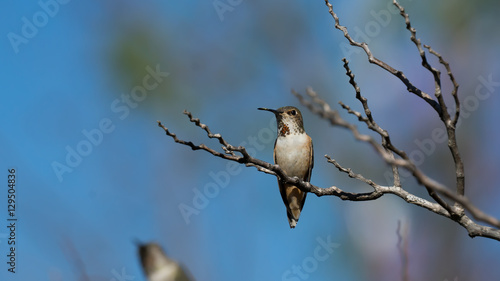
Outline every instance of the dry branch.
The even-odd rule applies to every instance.
[[[299,99],[300,103],[332,125],[347,129],[356,139],[371,146],[386,163],[392,167],[393,180],[392,185],[381,185],[349,168],[344,167],[334,159],[325,154],[325,159],[343,173],[368,185],[373,190],[365,193],[352,193],[335,186],[322,188],[300,180],[296,177],[288,177],[278,165],[274,165],[250,156],[244,146],[234,146],[229,143],[219,134],[212,133],[207,125],[203,124],[188,111],[183,111],[194,124],[204,130],[209,138],[216,138],[222,146],[222,153],[203,144],[196,145],[189,141],[181,140],[158,120],[158,125],[177,143],[188,146],[194,150],[204,150],[215,156],[226,160],[233,161],[253,167],[262,172],[276,176],[282,181],[295,185],[305,192],[313,193],[318,196],[336,196],[343,200],[358,201],[376,200],[385,194],[394,194],[406,202],[426,209],[432,212],[450,219],[458,223],[466,229],[471,237],[482,236],[500,241],[500,221],[496,218],[486,214],[473,204],[465,195],[464,167],[456,139],[456,126],[460,113],[460,102],[458,96],[458,84],[455,79],[448,62],[428,45],[422,45],[421,41],[416,36],[416,30],[412,26],[408,15],[400,4],[393,0],[393,4],[398,8],[405,21],[407,29],[410,33],[410,39],[416,46],[422,61],[422,66],[432,74],[435,87],[435,99],[412,84],[402,71],[396,69],[373,55],[366,43],[356,41],[350,36],[346,27],[341,25],[339,19],[328,0],[324,0],[335,23],[335,27],[341,31],[352,46],[363,49],[367,56],[369,62],[378,66],[397,78],[407,87],[408,92],[414,94],[430,105],[433,110],[437,112],[447,131],[448,144],[455,166],[455,172],[456,182],[455,191],[430,178],[415,165],[404,151],[399,149],[392,143],[389,133],[380,126],[376,122],[367,100],[362,94],[347,60],[343,58],[344,66],[349,82],[353,87],[356,99],[362,104],[363,112],[356,111],[346,104],[340,102],[341,107],[349,113],[355,115],[360,123],[365,125],[380,137],[380,142],[376,141],[372,136],[360,133],[356,126],[343,119],[339,113],[335,110],[314,91],[308,87],[305,96],[292,90],[293,94]],[[427,61],[426,48],[429,53],[438,58],[439,62],[446,70],[453,87],[450,94],[454,100],[455,111],[452,118],[449,112],[443,96],[441,84],[441,72]],[[408,170],[420,185],[425,187],[434,202],[415,195],[405,190],[400,181],[399,172],[401,168]],[[477,222],[482,222],[492,226],[481,225]],[[452,206],[444,198],[453,202]]]

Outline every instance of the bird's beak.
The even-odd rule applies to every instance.
[[[258,110],[270,111],[271,112],[275,114],[278,114],[278,111],[273,109],[263,108],[258,108]]]

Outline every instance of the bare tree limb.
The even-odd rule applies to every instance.
[[[296,92],[291,92],[298,97],[300,102],[307,107],[313,112],[317,114],[321,117],[329,121],[333,125],[339,126],[350,129],[356,139],[369,143],[382,157],[387,163],[392,165],[394,164],[409,170],[416,179],[429,190],[437,192],[458,203],[459,203],[472,214],[475,219],[485,222],[500,228],[500,220],[485,214],[476,207],[465,197],[454,193],[443,185],[433,180],[424,174],[409,158],[403,159],[393,159],[388,154],[371,136],[360,134],[356,127],[342,119],[335,111],[327,112],[323,109],[330,107],[325,106],[324,101],[320,99],[316,93],[310,89],[308,89],[307,94],[314,97],[313,100],[317,100],[320,106],[315,106],[313,102],[307,100]],[[453,210],[452,213],[454,216],[456,221],[459,221],[461,209],[457,207],[451,207],[446,204],[444,202],[441,198],[438,203],[448,207],[445,209]],[[430,192],[433,198],[438,198],[434,194]],[[449,217],[453,217],[447,212]]]
[[[454,119],[452,121],[448,112],[446,104],[442,95],[442,91],[440,75],[440,71],[430,65],[428,61],[420,40],[416,38],[416,30],[411,25],[409,16],[401,5],[395,0],[393,0],[393,3],[400,11],[401,16],[405,19],[406,27],[411,32],[411,40],[416,45],[422,60],[422,65],[433,74],[435,85],[435,95],[441,108],[440,117],[447,129],[448,138],[449,140],[448,145],[451,151],[455,164],[457,187],[457,193],[464,196],[465,190],[464,167],[461,159],[456,140],[455,126],[459,116],[459,102],[457,94],[458,86],[451,71],[449,64],[444,60],[440,54],[432,50],[430,46],[424,45],[430,53],[438,57],[441,64],[444,65],[448,73],[450,79],[454,86],[454,88],[451,94],[455,101],[456,110]]]
[[[446,217],[451,218],[450,213],[440,205],[429,201],[410,193],[398,186],[385,186],[379,185],[341,166],[334,160],[329,157],[326,158],[333,164],[336,163],[339,169],[372,186],[374,191],[366,193],[355,193],[347,192],[336,186],[331,186],[327,188],[321,188],[311,184],[312,183],[302,181],[296,177],[288,177],[278,165],[274,165],[250,156],[244,147],[240,146],[237,147],[230,144],[226,141],[218,134],[213,134],[222,139],[225,144],[224,151],[238,152],[241,156],[236,154],[234,155],[220,152],[210,148],[203,144],[196,145],[189,141],[182,140],[172,133],[158,120],[158,126],[162,128],[168,136],[172,137],[176,143],[182,144],[187,146],[194,150],[204,150],[217,157],[244,164],[250,167],[255,167],[262,172],[277,176],[284,182],[294,184],[302,190],[308,192],[313,193],[319,197],[324,196],[336,196],[343,200],[356,201],[362,201],[375,200],[387,193],[393,194],[401,198],[407,202],[427,209],[433,212]],[[492,238],[500,241],[500,230],[478,225],[471,220],[467,216],[463,216],[459,222],[462,225],[467,229],[472,237],[477,236],[482,236]],[[470,203],[467,198],[460,199],[467,208],[478,214],[481,219],[489,219],[489,217],[481,212]],[[199,127],[205,130],[209,127],[200,122],[194,122]],[[192,117],[190,113],[186,111],[185,113],[191,119]]]
[[[358,47],[364,50],[368,58],[369,62],[378,66],[392,74],[398,78],[404,83],[408,90],[410,92],[425,100],[428,104],[432,106],[435,110],[441,117],[441,108],[437,102],[428,94],[415,87],[404,74],[402,71],[397,70],[386,63],[376,58],[372,53],[368,46],[365,42],[358,42],[353,39],[348,32],[346,27],[341,25],[338,17],[333,10],[333,6],[330,4],[328,0],[325,0],[325,4],[329,7],[329,12],[334,19],[335,23],[335,28],[340,30],[344,33],[344,37],[349,41],[350,45]]]
[[[458,96],[458,90],[459,86],[455,79],[448,62],[444,60],[442,56],[431,48],[428,44],[423,46],[428,49],[429,52],[438,58],[440,63],[444,66],[447,71],[449,78],[453,85],[453,89],[451,93],[454,99],[455,105],[455,114],[452,123],[453,127],[455,127],[458,121],[460,113],[460,102]]]
[[[360,89],[354,79],[354,75],[350,69],[347,60],[343,57],[344,67],[346,70],[346,75],[350,78],[349,82],[354,88],[356,93],[356,97],[361,103],[367,116],[366,118],[362,117],[360,113],[352,111],[349,107],[341,103],[342,107],[348,109],[348,112],[358,116],[358,121],[364,121],[368,128],[377,133],[382,137],[382,145],[386,150],[390,159],[395,160],[393,152],[394,152],[409,163],[412,163],[405,152],[396,148],[392,143],[388,132],[380,127],[374,120],[374,119],[369,108],[367,99],[361,95]],[[449,213],[454,215],[454,211],[450,207],[434,190],[427,186],[425,186],[429,194],[435,201],[446,209]],[[398,166],[394,164],[392,164],[393,177],[395,186],[401,186],[399,175]]]
[[[405,152],[401,150],[397,149],[393,146],[390,138],[388,133],[377,125],[374,120],[368,105],[368,100],[361,95],[361,91],[354,78],[355,77],[350,68],[347,59],[343,58],[344,65],[343,65],[346,70],[346,74],[349,78],[349,82],[353,87],[356,93],[356,97],[361,103],[365,112],[366,117],[366,121],[363,121],[361,114],[355,115],[358,116],[358,120],[361,121],[365,122],[368,128],[378,133],[382,138],[382,145],[388,152],[392,151],[403,158],[408,158]],[[401,186],[399,171],[396,165],[392,165],[392,168],[394,183],[395,186]],[[347,106],[340,102],[341,106],[349,111],[350,110]],[[394,155],[390,152],[390,157],[394,159]]]
[[[412,26],[408,15],[400,4],[393,0],[393,4],[400,10],[400,14],[404,19],[412,41],[416,46],[422,61],[422,66],[432,74],[435,87],[435,99],[412,84],[402,71],[397,70],[373,55],[366,43],[357,42],[350,36],[346,27],[342,26],[329,1],[325,0],[328,9],[335,22],[335,28],[340,30],[351,45],[363,49],[367,56],[369,62],[378,66],[398,78],[407,88],[408,92],[412,93],[421,98],[437,112],[447,131],[448,145],[455,164],[456,189],[455,191],[432,179],[420,170],[404,151],[399,149],[392,143],[389,133],[377,124],[368,103],[367,99],[363,96],[346,59],[343,59],[346,74],[349,78],[349,83],[353,86],[356,97],[363,107],[363,112],[356,111],[346,104],[340,102],[341,107],[349,114],[356,116],[359,122],[381,137],[379,144],[372,136],[360,133],[357,127],[346,120],[314,91],[310,87],[306,91],[306,97],[292,90],[292,94],[296,96],[300,102],[312,112],[332,125],[347,129],[356,139],[371,146],[386,163],[392,167],[393,179],[392,185],[381,185],[349,168],[343,167],[338,161],[325,154],[327,162],[331,163],[341,172],[371,187],[372,191],[364,193],[352,193],[335,186],[322,188],[300,180],[296,177],[288,177],[278,165],[274,165],[250,156],[244,146],[234,146],[229,143],[219,134],[213,134],[207,125],[203,124],[188,111],[183,111],[194,124],[204,130],[209,138],[216,138],[222,146],[222,153],[203,144],[196,145],[190,141],[181,140],[158,121],[158,125],[177,143],[187,146],[194,150],[204,150],[217,157],[254,167],[259,171],[278,177],[281,181],[295,185],[303,191],[313,193],[317,196],[336,196],[343,200],[356,201],[376,200],[385,194],[392,194],[402,199],[406,202],[426,209],[432,212],[455,221],[466,229],[470,237],[482,236],[500,241],[500,220],[485,213],[473,204],[465,195],[464,167],[456,139],[456,126],[460,113],[460,102],[458,96],[458,85],[451,70],[449,63],[444,60],[442,56],[427,45],[422,45],[420,40],[416,36],[416,30]],[[451,95],[454,99],[455,111],[453,118],[449,114],[442,92],[440,71],[429,64],[425,50],[439,59],[439,63],[446,69],[449,78],[453,85]],[[412,194],[403,188],[399,175],[399,168],[407,169],[420,185],[425,187],[434,202]],[[454,202],[452,207],[444,198]],[[486,223],[491,226],[481,225],[476,222]]]

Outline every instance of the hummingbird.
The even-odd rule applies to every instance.
[[[166,256],[161,246],[154,242],[143,244],[137,242],[141,264],[148,281],[185,281],[194,280],[185,269],[182,268],[178,263]]]
[[[296,107],[290,106],[286,106],[277,109],[259,108],[257,109],[268,111],[274,113],[277,121],[277,127],[278,131],[275,143],[273,156],[275,164],[279,165],[286,175],[290,177],[296,177],[309,183],[314,163],[313,148],[312,140],[305,132],[301,113]],[[307,194],[294,185],[283,182],[278,177],[278,184],[282,199],[286,207],[288,221],[291,228],[295,228],[300,216]]]

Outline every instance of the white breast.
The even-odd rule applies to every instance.
[[[296,176],[300,178],[304,178],[309,169],[311,154],[310,137],[305,134],[281,136],[277,138],[275,150],[275,162],[285,171],[288,176]]]

